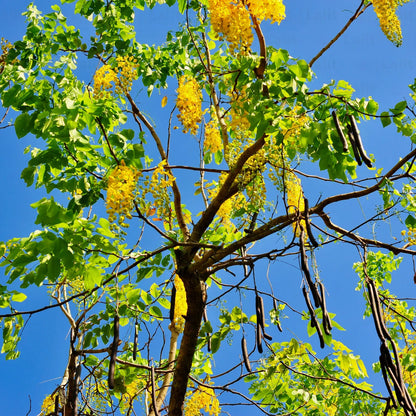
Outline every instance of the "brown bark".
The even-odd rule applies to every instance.
[[[178,267],[178,274],[183,281],[186,293],[188,308],[182,340],[174,373],[170,399],[169,406],[169,416],[182,416],[189,375],[192,365],[193,357],[195,352],[203,313],[206,299],[206,291],[204,282],[200,279],[196,273],[189,273],[188,268],[182,269]]]

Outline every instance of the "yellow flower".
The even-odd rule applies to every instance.
[[[248,51],[253,41],[253,36],[251,28],[251,24],[250,15],[248,11],[244,6],[240,0],[208,0],[208,9],[210,14],[211,24],[213,29],[220,37],[230,43],[230,49],[231,53],[238,52],[244,53]]]
[[[183,332],[185,324],[185,320],[184,316],[186,316],[188,307],[187,304],[185,288],[183,283],[181,279],[178,275],[175,275],[174,282],[175,287],[176,291],[175,301],[174,316],[173,323],[175,330],[179,333]]]
[[[112,69],[110,65],[104,65],[95,72],[94,77],[94,82],[93,93],[94,97],[99,98],[105,98],[109,93],[108,91],[117,85],[117,81],[118,83],[116,72]]]
[[[282,0],[248,0],[247,3],[250,13],[252,14],[260,21],[269,19],[273,23],[280,23],[285,17],[285,7],[283,4]]]
[[[398,6],[408,2],[409,0],[373,0],[373,6],[380,23],[380,27],[387,38],[397,46],[400,46],[402,42],[402,34],[401,29],[400,22],[396,14],[396,11]]]
[[[210,152],[215,153],[223,148],[221,136],[220,132],[216,123],[212,120],[205,126],[205,132],[204,149]]]
[[[293,172],[289,171],[286,173],[285,182],[287,198],[288,212],[290,213],[303,212],[305,208],[302,188],[300,180]],[[300,234],[300,228],[298,222],[293,222],[292,226],[296,236],[298,237]],[[306,229],[306,225],[304,220],[302,220],[301,224],[304,230]]]
[[[122,160],[119,166],[116,167],[110,174],[108,179],[106,203],[106,207],[110,222],[114,222],[118,214],[120,225],[127,227],[128,226],[124,221],[125,218],[131,218],[131,212],[133,205],[134,193],[139,173],[136,169],[126,166],[124,161]]]
[[[55,408],[55,396],[51,395],[48,395],[44,400],[41,407],[41,411],[40,415],[48,415],[54,412]]]
[[[116,57],[117,66],[114,70],[109,64],[104,65],[96,71],[93,78],[94,80],[93,95],[97,98],[106,98],[114,87],[115,94],[127,93],[130,91],[133,80],[137,78],[137,63],[135,59],[131,57]]]
[[[216,396],[213,388],[203,386],[199,386],[195,392],[188,395],[188,399],[185,405],[184,416],[196,416],[200,415],[200,411],[203,410],[210,415],[218,416],[221,412],[221,408],[218,400]]]
[[[200,123],[202,119],[202,110],[201,106],[202,100],[202,93],[197,81],[193,78],[185,75],[180,77],[177,92],[177,98],[176,102],[179,112],[178,117],[184,128],[183,130],[185,134],[189,131],[194,135],[196,134],[198,127],[198,123]]]

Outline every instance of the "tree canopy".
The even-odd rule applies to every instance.
[[[27,164],[20,176],[27,186],[37,188],[42,197],[30,206],[37,212],[32,234],[1,242],[0,323],[3,335],[2,354],[9,360],[19,359],[19,343],[29,318],[49,310],[64,316],[69,330],[66,368],[61,369],[62,376],[41,404],[41,416],[114,415],[184,416],[234,414],[248,406],[249,414],[284,415],[416,415],[416,364],[415,311],[413,295],[391,289],[392,275],[402,263],[413,270],[416,239],[415,161],[416,157],[416,80],[409,87],[409,98],[386,108],[370,97],[357,97],[348,80],[321,80],[313,67],[363,14],[375,13],[385,37],[397,47],[403,43],[398,8],[412,7],[407,0],[359,0],[342,28],[309,62],[295,57],[264,35],[264,26],[278,26],[287,16],[282,0],[63,0],[44,14],[32,3],[24,14],[27,25],[23,38],[12,43],[3,39],[0,60],[0,96],[4,112],[0,128],[26,141]],[[372,319],[377,348],[371,369],[349,345],[339,318],[349,310],[328,300],[327,283],[338,278],[324,272],[339,256],[346,256],[356,275],[356,291],[361,293],[363,316]],[[146,10],[168,6],[179,11],[182,19],[175,30],[167,31],[164,43],[148,45],[136,35],[137,18]],[[381,167],[361,132],[367,123],[378,123],[391,130],[392,148],[398,138],[407,142],[407,150]],[[384,381],[382,393],[374,386],[376,378]],[[355,293],[343,293],[347,302]]]

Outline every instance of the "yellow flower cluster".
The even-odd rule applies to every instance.
[[[137,60],[132,57],[116,57],[117,66],[114,70],[110,65],[106,64],[97,70],[94,75],[94,80],[93,95],[97,98],[106,98],[110,93],[109,91],[114,88],[116,94],[128,93],[131,89],[132,83],[137,76]]]
[[[396,11],[398,6],[408,2],[409,0],[373,0],[373,6],[380,23],[380,27],[387,38],[397,46],[400,46],[402,42],[402,35],[400,21],[397,16]]]
[[[110,65],[104,65],[95,72],[94,77],[94,82],[93,93],[94,97],[99,98],[106,98],[109,94],[109,90],[116,86],[118,81],[116,72],[112,68]]]
[[[248,51],[253,41],[253,36],[251,28],[250,14],[241,1],[237,0],[208,0],[208,6],[212,28],[220,37],[230,43],[230,49],[231,53],[238,52],[244,53]]]
[[[41,411],[40,415],[43,416],[45,416],[54,413],[55,407],[55,396],[51,395],[48,395],[44,400],[41,407]]]
[[[154,171],[151,178],[149,186],[148,192],[150,192],[154,200],[153,204],[156,211],[155,212],[159,218],[167,218],[169,215],[169,206],[170,200],[168,190],[169,187],[171,187],[175,179],[170,170],[166,169],[167,164],[166,160],[162,160],[158,165]]]
[[[184,134],[189,131],[194,135],[196,134],[198,127],[198,123],[200,123],[202,119],[202,110],[201,106],[202,100],[202,92],[196,80],[189,76],[185,75],[180,77],[178,86],[176,103],[179,113],[178,117],[183,127]]]
[[[146,379],[142,376],[137,376],[133,381],[125,385],[126,390],[123,394],[120,400],[120,413],[125,414],[133,402],[137,397],[146,387]]]
[[[217,123],[212,119],[205,127],[205,131],[204,150],[210,152],[215,153],[220,150],[222,150],[223,146],[220,132],[218,128]]]
[[[176,331],[179,333],[183,332],[185,324],[185,320],[184,316],[186,316],[188,307],[187,304],[185,288],[183,283],[181,279],[178,275],[175,274],[174,283],[176,290],[175,304],[173,325]]]
[[[408,243],[409,246],[414,245],[416,245],[416,229],[414,228],[408,228],[410,229],[406,232],[404,229],[401,233],[402,235]]]
[[[119,166],[116,167],[110,174],[108,179],[106,203],[106,207],[110,222],[114,222],[119,215],[119,223],[121,226],[128,227],[128,224],[124,223],[125,218],[131,218],[131,211],[133,207],[134,192],[139,175],[139,172],[134,168],[126,166],[124,161],[122,160]]]
[[[118,80],[116,89],[116,93],[128,93],[131,89],[133,81],[137,78],[137,60],[131,56],[129,57],[116,57],[117,62]]]
[[[218,399],[215,395],[214,389],[208,387],[202,386],[198,386],[198,389],[194,393],[190,395],[185,405],[184,416],[196,416],[201,414],[200,411],[203,410],[210,415],[218,416],[220,414],[221,410]]]
[[[247,2],[250,13],[256,17],[260,21],[269,19],[272,23],[276,23],[280,24],[282,20],[284,20],[286,16],[285,13],[285,7],[283,4],[282,0],[251,0]]]
[[[288,210],[289,213],[303,212],[305,208],[304,203],[303,193],[300,179],[292,172],[290,171],[286,173],[285,180]],[[300,234],[300,228],[298,222],[293,222],[292,226],[296,236],[298,237]],[[304,230],[306,229],[306,225],[304,220],[302,220],[301,224]]]

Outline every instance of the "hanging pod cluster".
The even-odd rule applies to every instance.
[[[366,278],[368,297],[375,325],[376,331],[379,337],[381,343],[380,348],[380,357],[379,357],[383,378],[395,408],[397,408],[397,400],[407,416],[416,415],[416,408],[405,385],[402,370],[396,345],[390,335],[385,324],[379,297],[374,281],[370,278]],[[388,348],[387,341],[389,342],[393,351],[394,361]],[[393,385],[396,397],[394,395],[389,380],[390,379]]]
[[[309,312],[311,316],[311,326],[317,329],[316,330],[320,341],[321,348],[324,348],[325,343],[321,328],[316,317],[315,309],[313,307],[309,296],[309,290],[313,295],[314,303],[316,308],[321,308],[322,314],[322,323],[324,331],[326,335],[331,335],[332,325],[331,320],[326,308],[325,292],[323,284],[320,282],[313,282],[310,272],[308,262],[308,258],[306,254],[305,243],[305,233],[302,225],[299,239],[301,267],[306,284],[302,289],[303,294]],[[309,289],[308,292],[306,285]]]
[[[361,137],[358,129],[356,121],[353,115],[349,114],[348,117],[350,122],[347,124],[348,138],[352,148],[355,159],[357,164],[361,166],[363,161],[370,169],[372,167],[372,163],[370,159],[367,155],[364,149]],[[343,152],[345,153],[349,151],[349,146],[345,136],[341,124],[334,109],[331,114],[339,137],[343,146]]]

